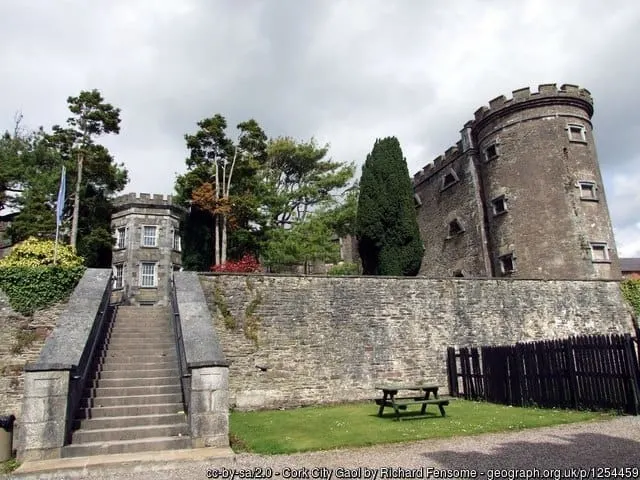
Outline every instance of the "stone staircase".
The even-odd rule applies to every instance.
[[[96,372],[90,386],[84,393],[79,410],[76,414],[71,444],[63,447],[62,456],[69,457],[168,450],[191,448],[191,442],[183,406],[178,363],[174,338],[170,323],[170,309],[165,307],[142,307],[120,306],[117,316],[109,330]]]

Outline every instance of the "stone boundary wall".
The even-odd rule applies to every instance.
[[[370,399],[379,395],[374,386],[385,381],[404,382],[426,381],[439,383],[447,389],[446,366],[446,347],[503,344],[582,334],[633,333],[631,313],[621,294],[618,281],[584,281],[497,279],[455,279],[293,276],[201,274],[199,278],[226,358],[230,363],[229,373],[230,407],[242,410]]]

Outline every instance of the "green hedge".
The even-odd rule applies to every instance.
[[[622,282],[621,287],[623,295],[635,311],[636,315],[640,315],[640,279],[629,279]]]
[[[17,312],[26,315],[30,315],[35,311],[66,299],[72,292],[84,273],[86,267],[80,266],[70,267],[52,266],[17,267],[13,266],[1,266],[0,271],[0,289],[8,296],[11,307]]]
[[[344,262],[346,263],[341,263],[333,266],[328,270],[327,274],[332,276],[351,275],[359,275],[359,265],[354,263]]]

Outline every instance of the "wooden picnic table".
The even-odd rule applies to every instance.
[[[374,387],[383,392],[383,397],[375,400],[379,407],[378,416],[382,416],[385,407],[392,407],[396,415],[396,419],[400,421],[400,410],[406,410],[408,405],[415,404],[421,405],[421,415],[426,414],[427,405],[432,404],[438,405],[441,415],[445,416],[444,406],[449,404],[449,398],[442,399],[438,394],[439,386],[434,384],[425,384],[420,383],[416,384],[408,384],[402,385],[398,384],[382,385]],[[413,391],[422,393],[411,396],[398,397],[397,394],[401,391]],[[433,398],[429,397],[433,394]]]

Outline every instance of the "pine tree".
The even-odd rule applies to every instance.
[[[406,162],[398,140],[394,136],[381,139],[377,139],[363,166],[357,212],[356,233],[359,240],[359,249],[364,275],[375,275],[414,276],[418,274],[424,251],[417,222],[413,200],[413,189]]]

